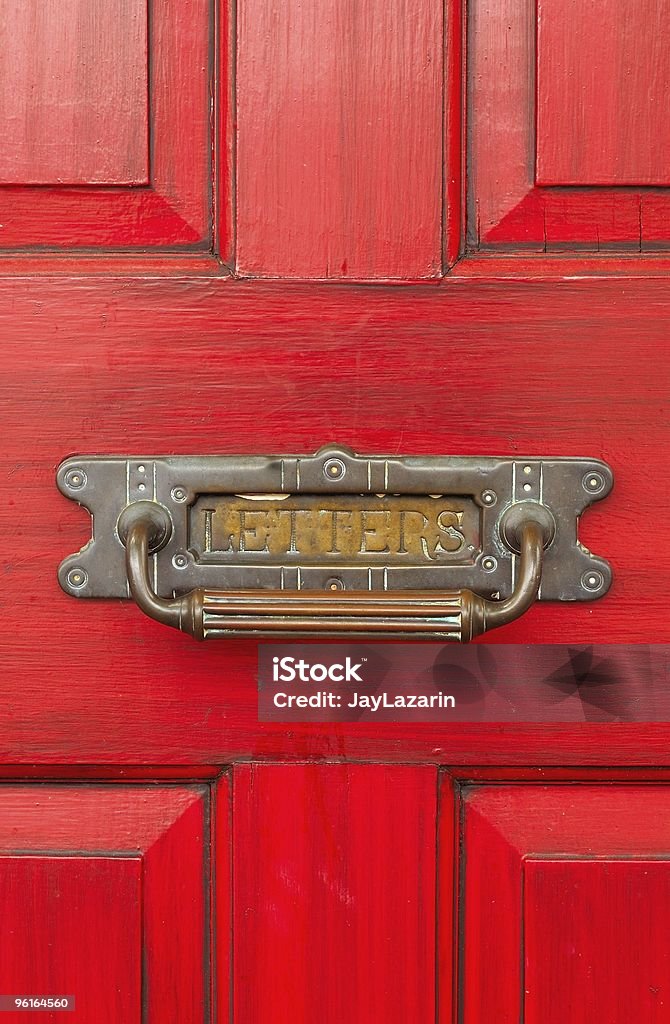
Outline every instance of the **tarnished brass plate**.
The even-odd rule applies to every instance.
[[[328,446],[311,455],[229,456],[74,456],[61,463],[56,481],[63,494],[88,509],[93,519],[92,537],[82,550],[63,559],[58,578],[65,592],[78,597],[128,597],[124,547],[118,532],[119,516],[131,503],[148,500],[162,505],[172,526],[168,541],[151,559],[155,591],[168,597],[198,587],[232,589],[393,591],[470,589],[484,596],[509,596],[514,588],[517,559],[505,528],[523,503],[539,504],[554,525],[550,546],[545,550],[540,600],[592,600],[605,594],[611,582],[609,563],[589,552],[578,540],[578,519],[586,507],[610,493],[612,470],[598,459],[359,455],[344,447]]]
[[[191,508],[189,516],[190,548],[198,561],[221,565],[233,563],[330,565],[334,568],[363,559],[371,564],[412,566],[436,563],[455,565],[472,564],[480,551],[481,511],[470,498],[409,495],[353,495],[201,495]]]

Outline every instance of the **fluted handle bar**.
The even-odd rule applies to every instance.
[[[235,591],[195,589],[183,596],[165,600],[155,593],[150,579],[149,554],[161,544],[165,524],[148,508],[143,514],[134,515],[120,534],[126,546],[126,567],[131,594],[140,609],[151,618],[201,639],[247,635],[286,636],[409,637],[464,642],[520,617],[536,600],[541,582],[543,549],[547,539],[540,523],[533,520],[522,522],[516,530],[520,554],[515,589],[509,598],[499,601],[489,600],[468,589],[446,592],[427,591],[385,592],[329,592],[325,593],[251,590]]]

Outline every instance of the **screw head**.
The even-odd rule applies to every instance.
[[[180,486],[177,486],[172,489],[171,494],[174,501],[179,502],[184,502],[187,498],[187,493],[186,489]]]
[[[491,507],[496,504],[497,500],[497,494],[493,490],[487,489],[482,492],[481,497],[482,503],[488,507]]]
[[[596,592],[602,589],[605,581],[602,573],[598,570],[587,570],[581,577],[582,587],[586,590],[592,592]]]
[[[486,556],[482,561],[482,567],[484,571],[489,573],[494,572],[497,567],[498,563],[496,558],[492,556]]]
[[[83,469],[77,468],[71,468],[66,474],[64,479],[67,487],[72,490],[78,490],[83,488],[87,482],[87,476]]]
[[[335,458],[330,458],[325,461],[323,468],[324,477],[329,480],[335,480],[342,479],[346,473],[346,467],[342,460]]]
[[[330,577],[326,582],[325,589],[332,591],[344,590],[345,586],[343,582],[340,578],[336,577]]]
[[[180,569],[185,569],[188,564],[188,559],[187,555],[182,552],[178,552],[173,556],[172,563],[175,568]]]
[[[596,494],[600,493],[605,487],[605,479],[601,473],[594,471],[595,472],[588,473],[583,477],[582,484],[583,488],[589,493]]]
[[[68,585],[73,589],[78,590],[82,589],[88,581],[88,574],[82,567],[75,567],[70,569],[66,577]]]

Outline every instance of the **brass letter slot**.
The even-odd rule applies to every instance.
[[[465,641],[519,617],[535,600],[592,600],[605,594],[612,579],[608,563],[590,554],[577,539],[578,518],[585,508],[611,491],[612,471],[598,460],[359,456],[348,449],[329,446],[310,456],[234,457],[72,457],[58,468],[58,488],[90,511],[95,525],[90,543],[60,564],[59,580],[66,593],[80,597],[132,597],[146,614],[201,639],[235,635],[380,637],[397,636]]]

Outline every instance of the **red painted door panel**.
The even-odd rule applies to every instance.
[[[0,932],[0,996],[73,996],[74,1008],[65,1019],[86,1024],[132,1024],[143,1019],[152,1024],[210,1020],[213,913],[210,897],[211,871],[210,796],[206,786],[58,784],[41,785],[34,783],[0,787],[0,902],[3,911]],[[28,1019],[25,1009],[2,1013],[8,1023]],[[38,1010],[40,1020],[63,1020],[62,1011]],[[225,930],[217,938],[217,954],[225,964]],[[222,820],[217,823],[219,844],[229,842]],[[218,783],[218,799],[228,783],[224,777]]]
[[[670,643],[670,461],[668,325],[667,60],[662,40],[668,0],[626,5],[568,0],[388,0],[204,2],[0,2],[4,62],[0,71],[0,538],[0,993],[74,994],[73,1020],[195,1024],[435,1024],[670,1021],[665,937],[670,923],[666,873],[670,730],[666,724],[283,724],[257,722],[255,642],[223,641],[200,645],[145,618],[129,601],[74,601],[57,587],[56,566],[90,536],[90,520],[55,490],[55,467],[70,453],[300,453],[333,441],[370,453],[594,456],[613,465],[616,489],[579,524],[582,542],[612,562],[615,585],[601,602],[539,606],[483,643]]]
[[[604,1020],[625,1021],[639,1017],[651,1022],[669,1020],[667,979],[670,956],[666,938],[670,909],[670,870],[667,862],[641,859],[632,861],[627,860],[569,861],[546,862],[528,859],[525,868],[525,925],[526,933],[525,988],[525,1009],[527,1024],[561,1024],[568,1012],[574,1024],[586,1024],[600,1015]],[[551,945],[547,950],[546,936],[552,934]]]
[[[666,786],[516,786],[463,788],[461,810],[465,854],[461,864],[462,903],[460,928],[464,981],[459,1001],[463,1024],[475,1024],[494,1019],[501,1024],[512,1024],[520,1019],[532,1024],[604,1022],[622,1024],[634,1019],[660,1023],[670,1019],[667,976],[670,951],[666,940],[670,910],[670,864],[668,860],[668,815],[670,792]],[[445,855],[445,869],[451,870],[450,848]]]
[[[0,251],[66,250],[208,249],[212,239],[210,111],[213,13],[207,0],[163,0],[159,3],[134,0],[111,4],[101,0],[0,0],[4,55],[0,72],[0,135],[4,142],[0,159]]]
[[[469,0],[469,60],[466,87],[470,111],[467,134],[470,165],[467,242],[472,250],[491,251],[646,253],[668,248],[670,237],[670,198],[668,194],[667,90],[670,71],[665,43],[670,6],[666,0],[641,0],[632,8],[615,0]]]
[[[236,977],[234,1020],[240,1024],[292,1024],[296,1021],[338,1024],[343,1021],[430,1024],[435,1018],[435,885],[437,785],[435,769],[428,766],[344,765],[270,765],[237,767],[234,777],[234,921]]]
[[[51,5],[5,0],[1,9],[3,22],[12,24],[13,59],[3,61],[0,94],[0,117],[4,143],[0,161],[0,182],[4,185],[146,185],[149,181],[149,154],[148,91],[145,70],[148,50],[148,25],[146,0],[127,0],[117,5],[88,4],[80,0],[60,4],[57,10]]]
[[[402,0],[319,0],[318,6],[293,0],[278,5],[271,0],[248,0],[240,6],[237,98],[239,131],[238,152],[237,266],[242,273],[259,277],[336,278],[418,278],[438,276],[441,268],[442,96],[443,4],[437,0],[427,0],[407,6]]]
[[[670,84],[670,68],[663,42],[670,10],[670,4],[656,0],[642,0],[637,4],[634,20],[628,21],[620,4],[570,0],[539,0],[537,9],[536,94],[537,109],[536,184],[546,186],[666,186],[670,184],[669,111],[665,101]],[[649,131],[651,113],[655,120],[653,133]],[[574,139],[574,145],[565,145],[567,139]]]

